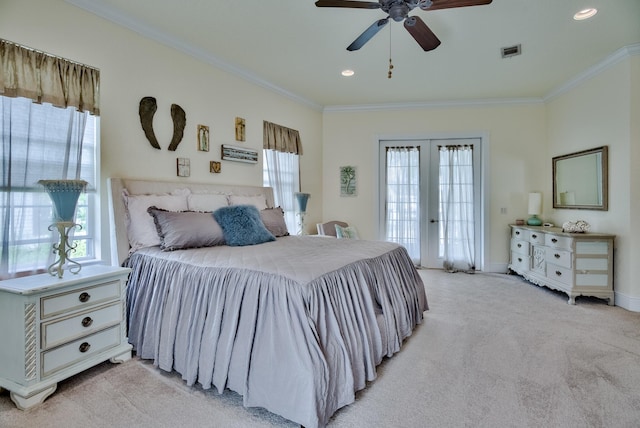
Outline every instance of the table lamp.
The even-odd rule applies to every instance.
[[[538,226],[542,225],[542,220],[538,217],[542,212],[542,194],[538,192],[529,193],[528,213],[531,217],[527,218],[527,225]]]

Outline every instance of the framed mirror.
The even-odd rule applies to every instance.
[[[608,155],[607,146],[603,146],[553,158],[553,208],[575,209],[608,210]]]

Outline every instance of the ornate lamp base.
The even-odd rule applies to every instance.
[[[69,242],[69,232],[74,228],[82,229],[82,226],[71,221],[62,221],[49,225],[48,230],[52,231],[57,228],[60,238],[60,242],[56,244],[53,244],[53,253],[57,255],[57,260],[48,267],[48,272],[53,276],[57,276],[61,279],[65,268],[74,274],[80,272],[82,266],[77,262],[70,259],[69,254],[76,251],[75,250],[78,244]]]
[[[298,224],[299,228],[298,235],[307,235],[306,229],[305,226],[305,218],[306,212],[298,212],[297,215],[299,216],[299,220]]]

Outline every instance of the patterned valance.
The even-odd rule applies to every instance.
[[[64,108],[72,106],[81,111],[87,111],[92,114],[99,115],[99,70],[94,68],[23,46],[0,38],[0,95],[11,97],[24,97],[39,103],[47,102],[55,106]]]
[[[302,156],[303,152],[299,131],[279,125],[269,122],[263,120],[263,148],[277,151],[297,154]]]

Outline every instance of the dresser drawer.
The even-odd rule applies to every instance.
[[[42,324],[41,335],[41,349],[48,349],[82,336],[85,336],[113,325],[119,324],[122,319],[122,307],[119,300],[116,303],[80,313],[74,316],[56,320],[52,322]]]
[[[569,285],[572,283],[572,275],[573,271],[571,269],[551,264],[547,264],[547,269],[546,274],[547,278]]]
[[[545,256],[547,263],[552,263],[552,264],[568,268],[572,268],[572,254],[570,251],[557,249],[555,248],[545,247]]]
[[[608,242],[604,241],[593,241],[595,242],[587,241],[583,242],[576,242],[576,254],[593,255],[600,255],[607,256],[609,251],[609,246]]]
[[[534,231],[530,231],[529,234],[529,241],[531,244],[535,244],[544,245],[545,243],[545,234],[541,232]]]
[[[511,242],[511,251],[516,253],[525,255],[529,255],[529,248],[530,244],[527,241],[513,240]]]
[[[583,273],[589,271],[602,271],[607,272],[609,267],[609,262],[608,258],[591,258],[577,257],[575,262],[576,266],[576,271]]]
[[[567,249],[571,249],[572,238],[564,236],[560,236],[551,234],[545,234],[545,245],[549,247]]]
[[[41,367],[42,377],[46,377],[58,371],[75,363],[88,358],[92,355],[96,354],[120,344],[120,326],[118,325],[88,336],[74,341],[67,344],[42,353],[41,360]]]
[[[62,313],[69,312],[92,306],[101,303],[119,299],[120,297],[120,288],[121,284],[119,280],[112,281],[90,287],[83,288],[64,293],[49,296],[41,298],[41,318],[44,319]]]
[[[515,252],[511,252],[511,261],[512,269],[516,271],[526,271],[530,269],[530,256],[522,254]]]
[[[512,238],[520,240],[528,240],[529,235],[529,231],[525,229],[517,228],[513,228],[512,231]]]

